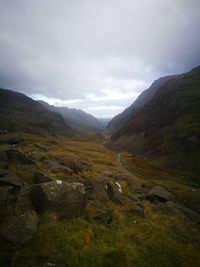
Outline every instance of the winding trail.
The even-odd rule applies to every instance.
[[[121,155],[119,152],[117,155],[117,163],[124,172],[129,175],[133,176],[135,175],[131,172],[125,167],[124,166],[122,162],[121,161]]]

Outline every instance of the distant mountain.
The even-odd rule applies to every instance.
[[[20,93],[5,89],[0,89],[0,128],[8,130],[10,132],[19,132],[19,131],[35,133],[46,132],[54,134],[58,133],[59,134],[67,134],[72,130],[69,126],[64,120],[61,115],[55,112],[50,111],[42,105],[36,101]]]
[[[117,150],[124,150],[147,157],[153,160],[163,166],[173,167],[177,169],[188,170],[198,173],[200,169],[200,67],[198,67],[187,73],[173,77],[162,82],[163,78],[158,80],[136,100],[134,104],[121,114],[117,119],[115,118],[110,123],[108,128],[111,129],[111,126],[114,125],[111,132],[111,137],[108,145]],[[118,119],[125,117],[125,123]],[[154,85],[160,83],[156,90]]]
[[[142,92],[139,96],[134,102],[131,106],[126,109],[121,113],[115,116],[108,124],[106,130],[106,134],[110,135],[111,134],[112,134],[118,130],[122,127],[131,119],[133,119],[133,117],[137,112],[140,108],[141,108],[152,99],[157,90],[164,85],[164,83],[171,79],[176,77],[176,75],[171,75],[173,76],[168,76],[162,77],[154,81],[150,87],[150,88]]]
[[[100,131],[102,130],[104,125],[103,122],[102,122],[93,116],[81,110],[77,109],[73,109],[65,107],[57,107],[49,104],[43,101],[37,101],[41,104],[48,109],[52,111],[60,113],[67,124],[73,127],[86,130],[99,132]]]

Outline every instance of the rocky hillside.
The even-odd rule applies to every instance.
[[[61,115],[55,112],[50,111],[42,105],[36,101],[20,93],[9,90],[4,89],[0,89],[0,128],[7,131],[12,132],[16,132],[21,131],[25,132],[40,133],[46,132],[54,134],[67,134],[70,132],[70,128],[64,120]]]
[[[181,170],[192,171],[192,173],[198,173],[200,169],[200,110],[200,67],[198,67],[189,72],[175,77],[174,77],[163,84],[153,95],[148,102],[142,103],[139,98],[135,103],[140,105],[139,109],[129,114],[129,118],[124,125],[118,124],[116,130],[112,134],[109,144],[110,147],[117,150],[127,150],[133,153],[138,154],[153,160],[161,165],[161,166],[174,167]]]
[[[100,132],[103,128],[104,126],[103,122],[102,122],[93,116],[79,109],[73,109],[65,107],[57,107],[49,104],[43,101],[39,101],[43,106],[50,110],[55,112],[60,113],[66,122],[66,123],[72,127],[85,130]]]
[[[200,215],[178,202],[172,188],[166,189],[154,183],[145,181],[127,172],[117,160],[116,154],[97,143],[77,141],[61,136],[55,139],[51,136],[41,136],[30,134],[26,134],[10,137],[9,133],[2,132],[0,136],[0,243],[0,266],[13,267],[50,267],[83,267],[122,266],[126,267],[137,266],[145,267],[158,266],[199,266],[200,261],[199,254],[199,229]],[[192,193],[190,187],[182,188],[176,184],[177,191],[181,192],[186,191]]]

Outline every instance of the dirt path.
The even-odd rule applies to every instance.
[[[135,175],[129,171],[126,167],[124,167],[123,163],[121,161],[121,155],[119,152],[117,155],[117,163],[120,167],[125,173],[130,175],[133,176]]]

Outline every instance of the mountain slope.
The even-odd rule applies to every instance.
[[[185,74],[179,75],[172,79],[164,83],[162,87],[157,90],[150,102],[149,102],[132,115],[127,123],[112,134],[111,139],[108,145],[113,148],[119,150],[126,150],[158,161],[162,166],[175,167],[184,170],[190,170],[196,173],[200,170],[200,85],[200,67],[194,69],[190,72]]]
[[[111,134],[117,131],[131,119],[133,118],[134,114],[136,114],[139,109],[141,108],[152,99],[157,90],[164,85],[164,83],[171,79],[176,77],[176,75],[171,75],[173,76],[168,76],[162,77],[154,81],[150,87],[139,95],[139,96],[134,102],[131,106],[126,109],[121,113],[116,116],[109,122],[106,130],[106,134]]]
[[[43,101],[37,101],[47,108],[52,111],[54,111],[60,113],[66,122],[72,127],[78,128],[86,130],[97,131],[101,131],[103,127],[103,123],[101,121],[97,119],[93,116],[81,110],[76,109],[72,109],[65,107],[57,107],[49,104]]]
[[[5,89],[0,89],[0,128],[5,129],[11,132],[23,131],[28,132],[36,133],[40,132],[59,133],[65,134],[70,132],[70,127],[66,123],[60,114],[50,111],[36,101],[20,93]]]

